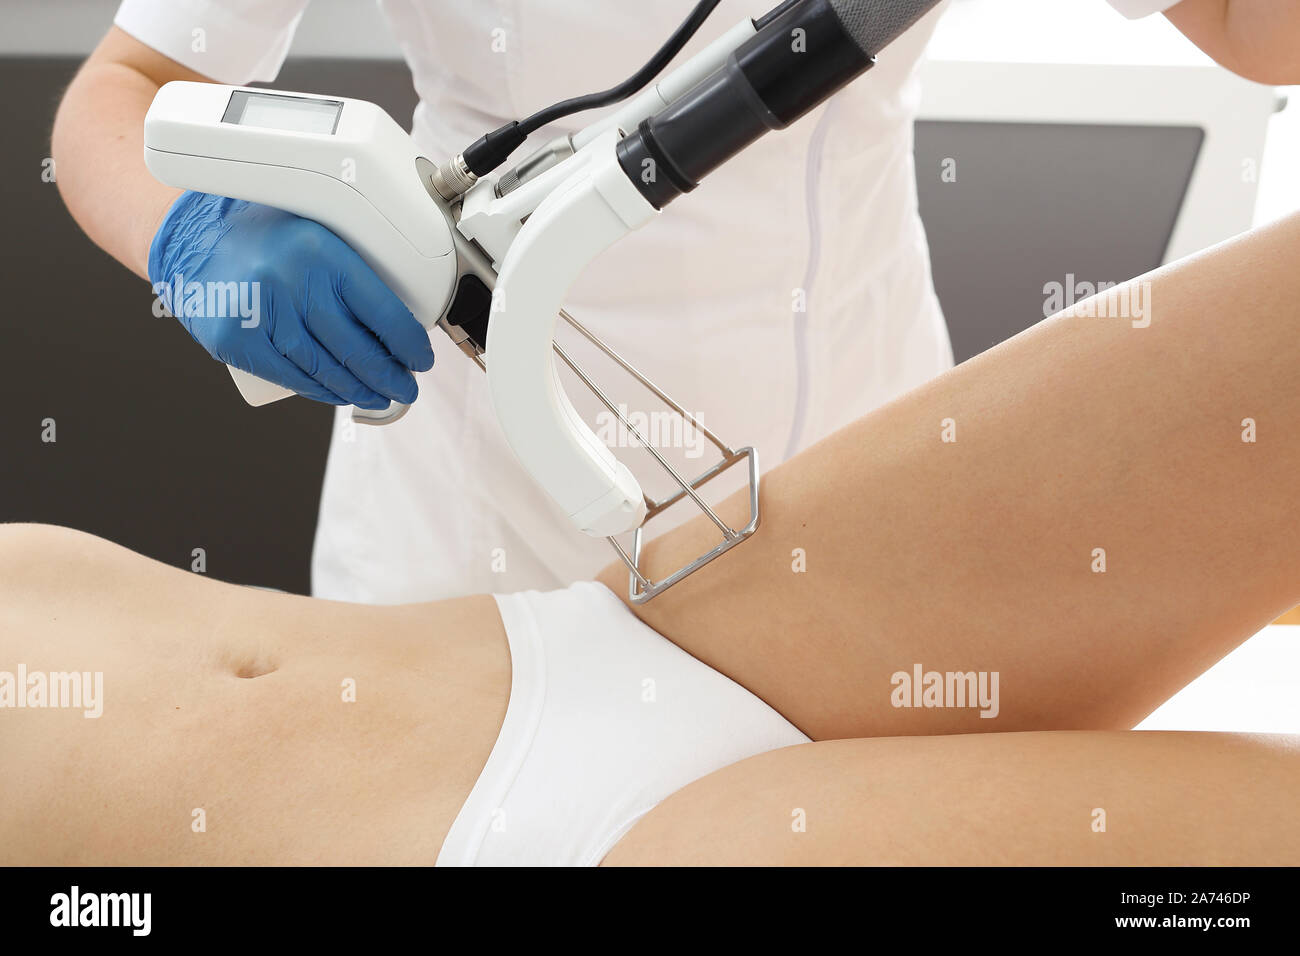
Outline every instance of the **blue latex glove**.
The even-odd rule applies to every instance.
[[[390,400],[410,405],[419,393],[412,371],[430,370],[435,360],[427,333],[401,301],[347,243],[317,223],[268,206],[190,191],[180,196],[164,218],[150,247],[148,276],[168,309],[214,358],[317,401],[375,409],[386,408]],[[200,290],[231,289],[222,283],[246,283],[238,288],[248,308],[214,308]],[[172,302],[176,289],[183,289],[181,302]],[[233,303],[236,295],[217,291]]]

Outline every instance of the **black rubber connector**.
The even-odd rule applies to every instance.
[[[465,149],[462,154],[468,169],[477,176],[484,176],[501,166],[510,155],[523,144],[527,137],[519,122],[513,121],[485,135]]]

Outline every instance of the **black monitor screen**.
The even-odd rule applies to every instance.
[[[948,321],[956,359],[960,362],[996,344],[1043,318],[1048,284],[1121,282],[1157,267],[1162,262],[1205,135],[1200,127],[923,121],[916,124],[916,155],[920,208],[930,244],[936,288]]]

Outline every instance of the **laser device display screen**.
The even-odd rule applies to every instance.
[[[342,107],[342,101],[278,95],[259,94],[246,91],[234,91],[221,121],[232,124],[288,131],[329,135],[334,134]]]

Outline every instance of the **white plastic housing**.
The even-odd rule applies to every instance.
[[[564,510],[579,529],[592,536],[616,535],[639,527],[646,517],[644,493],[630,471],[619,462],[576,413],[558,382],[552,349],[557,318],[570,286],[599,253],[655,216],[657,212],[641,195],[616,161],[617,133],[611,130],[589,146],[590,160],[573,164],[578,168],[547,196],[523,225],[500,266],[487,338],[486,365],[492,404],[507,441],[522,465]]]

